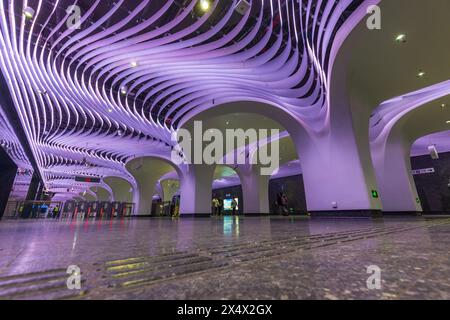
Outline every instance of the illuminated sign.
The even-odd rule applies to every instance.
[[[79,176],[75,178],[76,183],[77,182],[86,183],[100,183],[101,181],[101,179],[100,178],[84,177]]]
[[[413,169],[412,174],[415,175],[430,174],[435,173],[435,169],[433,168],[428,168],[424,169],[414,170]]]

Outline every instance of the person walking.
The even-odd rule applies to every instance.
[[[223,212],[223,209],[224,203],[222,198],[220,198],[218,199],[219,203],[218,212],[219,216],[222,216]]]
[[[52,215],[53,219],[58,219],[59,217],[59,206],[57,205],[53,210]]]
[[[277,192],[276,206],[277,214],[281,214],[280,215],[283,213],[282,208],[282,194],[280,191],[278,194]]]
[[[284,194],[282,194],[281,199],[282,214],[285,216],[289,216],[288,197]]]
[[[231,206],[232,208],[232,214],[233,216],[236,215],[238,204],[235,198],[234,200],[233,198]]]
[[[18,217],[22,219],[23,217],[24,219],[23,215],[24,211],[24,206],[22,203],[19,208]]]
[[[219,205],[219,201],[215,196],[212,201],[212,208],[213,214],[214,216],[218,215]]]

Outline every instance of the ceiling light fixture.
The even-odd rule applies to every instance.
[[[248,11],[250,7],[250,3],[246,0],[240,0],[236,6],[235,9],[239,14],[243,15]]]
[[[442,103],[441,106],[443,108],[445,108],[447,105],[448,104]]]
[[[210,6],[210,1],[208,0],[200,0],[200,3],[199,3],[201,10],[203,10],[205,12],[209,10],[211,5]]]
[[[417,75],[418,78],[423,78],[426,74],[423,70],[419,70],[418,74]]]
[[[449,120],[445,122],[448,124],[450,124],[450,120]]]
[[[125,87],[121,87],[120,91],[122,95],[126,95],[128,91],[128,88],[124,86]]]
[[[30,7],[26,7],[23,12],[24,16],[28,19],[32,19],[33,18],[35,14],[35,10],[34,9]]]
[[[133,67],[134,68],[138,66],[138,62],[134,61],[133,60],[130,64],[132,68]]]
[[[406,43],[406,40],[407,38],[405,34],[398,34],[395,39],[396,42],[399,43]]]

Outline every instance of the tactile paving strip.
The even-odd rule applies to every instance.
[[[418,226],[404,226],[382,227],[340,232],[299,237],[294,234],[286,234],[275,239],[233,245],[213,246],[199,249],[195,252],[180,252],[161,256],[134,258],[106,262],[104,265],[107,276],[108,288],[120,289],[133,288],[149,285],[162,281],[192,275],[196,273],[207,272],[221,268],[227,268],[244,263],[250,263],[296,252],[366,239],[423,228],[445,224],[449,224],[450,220],[431,222]]]
[[[403,225],[388,227],[380,227],[305,236],[299,236],[294,233],[286,233],[275,238],[256,242],[246,242],[224,245],[212,245],[188,252],[175,252],[153,256],[127,257],[123,259],[94,263],[95,271],[88,276],[90,280],[86,280],[82,274],[83,288],[92,288],[113,293],[117,290],[131,290],[169,280],[190,276],[223,268],[228,268],[244,264],[249,264],[292,253],[367,239],[424,228],[450,224],[450,219],[426,222],[420,225],[407,226]],[[40,272],[0,277],[0,299],[82,299],[89,298],[90,289],[82,291],[68,291],[66,282],[68,277],[65,269],[54,269]]]
[[[65,269],[54,269],[40,272],[29,273],[0,277],[0,300],[13,299],[27,299],[31,300],[36,299],[42,299],[46,300],[55,299],[69,299],[79,297],[81,297],[87,293],[86,291],[69,291],[67,288],[67,283],[68,275]],[[84,284],[86,280],[82,280],[82,284]]]

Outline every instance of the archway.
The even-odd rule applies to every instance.
[[[152,215],[152,209],[153,197],[158,183],[163,176],[171,172],[175,172],[178,174],[178,178],[182,177],[180,169],[174,165],[171,161],[163,158],[153,157],[144,157],[136,158],[128,162],[126,165],[127,170],[135,179],[137,184],[137,188],[135,192],[135,198],[137,202],[137,215],[144,216]]]
[[[237,106],[224,105],[224,106],[203,112],[184,124],[183,128],[190,132],[189,139],[195,143],[188,146],[192,155],[200,149],[201,160],[208,164],[191,165],[190,168],[198,169],[199,176],[195,176],[191,178],[203,182],[196,181],[203,196],[196,201],[201,201],[202,213],[211,213],[211,198],[219,197],[228,202],[236,197],[240,203],[239,208],[241,213],[250,214],[269,213],[268,196],[268,184],[272,172],[278,169],[280,158],[278,146],[280,135],[287,135],[284,128],[276,121],[260,113]],[[214,183],[216,189],[213,194],[211,187]],[[192,162],[198,158],[188,156]],[[212,161],[205,159],[211,155]],[[226,188],[230,192],[221,192]],[[195,145],[201,145],[197,150]],[[199,212],[198,206],[195,212]]]
[[[396,1],[381,1],[379,5],[383,13],[382,22],[382,32],[368,29],[365,20],[359,22],[346,38],[336,57],[330,82],[330,116],[331,126],[339,124],[333,122],[344,116],[351,120],[347,127],[354,127],[354,137],[339,140],[344,143],[338,146],[344,151],[348,153],[347,142],[355,140],[369,190],[373,189],[373,195],[370,199],[373,205],[380,204],[381,199],[383,211],[422,211],[412,176],[410,158],[411,137],[404,136],[410,124],[401,119],[414,108],[424,105],[437,97],[448,84],[448,62],[449,43],[441,40],[450,30],[445,21],[445,16],[449,9],[449,1],[440,0],[429,3],[418,0],[400,0]],[[415,23],[418,19],[423,22],[424,27],[418,29]],[[405,41],[395,41],[401,31]]]
[[[346,210],[351,211],[380,209],[381,205],[378,201],[371,199],[371,189],[375,188],[373,179],[367,179],[365,170],[353,135],[352,124],[348,123],[348,128],[345,132],[335,125],[333,129],[335,133],[331,133],[326,129],[316,131],[307,125],[296,115],[279,106],[255,99],[254,101],[243,101],[214,106],[208,110],[191,114],[191,124],[195,120],[202,120],[234,113],[244,113],[255,114],[266,117],[276,122],[286,129],[288,135],[292,138],[296,153],[300,156],[302,166],[308,209],[310,211],[325,211]]]
[[[427,135],[448,130],[448,124],[446,119],[450,119],[450,110],[441,106],[448,96],[417,107],[404,114],[395,121],[390,130],[386,132],[385,136],[381,136],[372,143],[372,150],[384,211],[389,212],[419,212],[423,211],[422,204],[420,198],[412,172],[411,159],[411,152],[414,142]]]
[[[283,214],[287,211],[290,214],[303,214],[308,211],[306,200],[303,172],[300,159],[298,158],[293,141],[290,137],[285,137],[280,139],[280,168],[271,175],[269,185],[269,204],[271,214]],[[284,194],[286,202],[286,207],[281,207],[279,196]]]
[[[113,201],[118,202],[133,203],[133,186],[126,180],[122,178],[118,177],[107,177],[102,180],[108,185],[109,185],[112,190],[113,194]]]
[[[215,215],[222,214],[226,215],[232,213],[232,205],[234,199],[237,205],[235,214],[243,214],[245,212],[245,207],[244,194],[242,188],[241,180],[234,168],[224,165],[217,165],[214,172],[212,187],[212,196],[213,200],[212,207],[212,213]],[[218,207],[214,208],[214,199],[218,200]]]
[[[109,191],[106,189],[102,187],[92,187],[90,190],[94,193],[95,193],[97,197],[97,201],[103,202],[110,201],[112,197]]]

